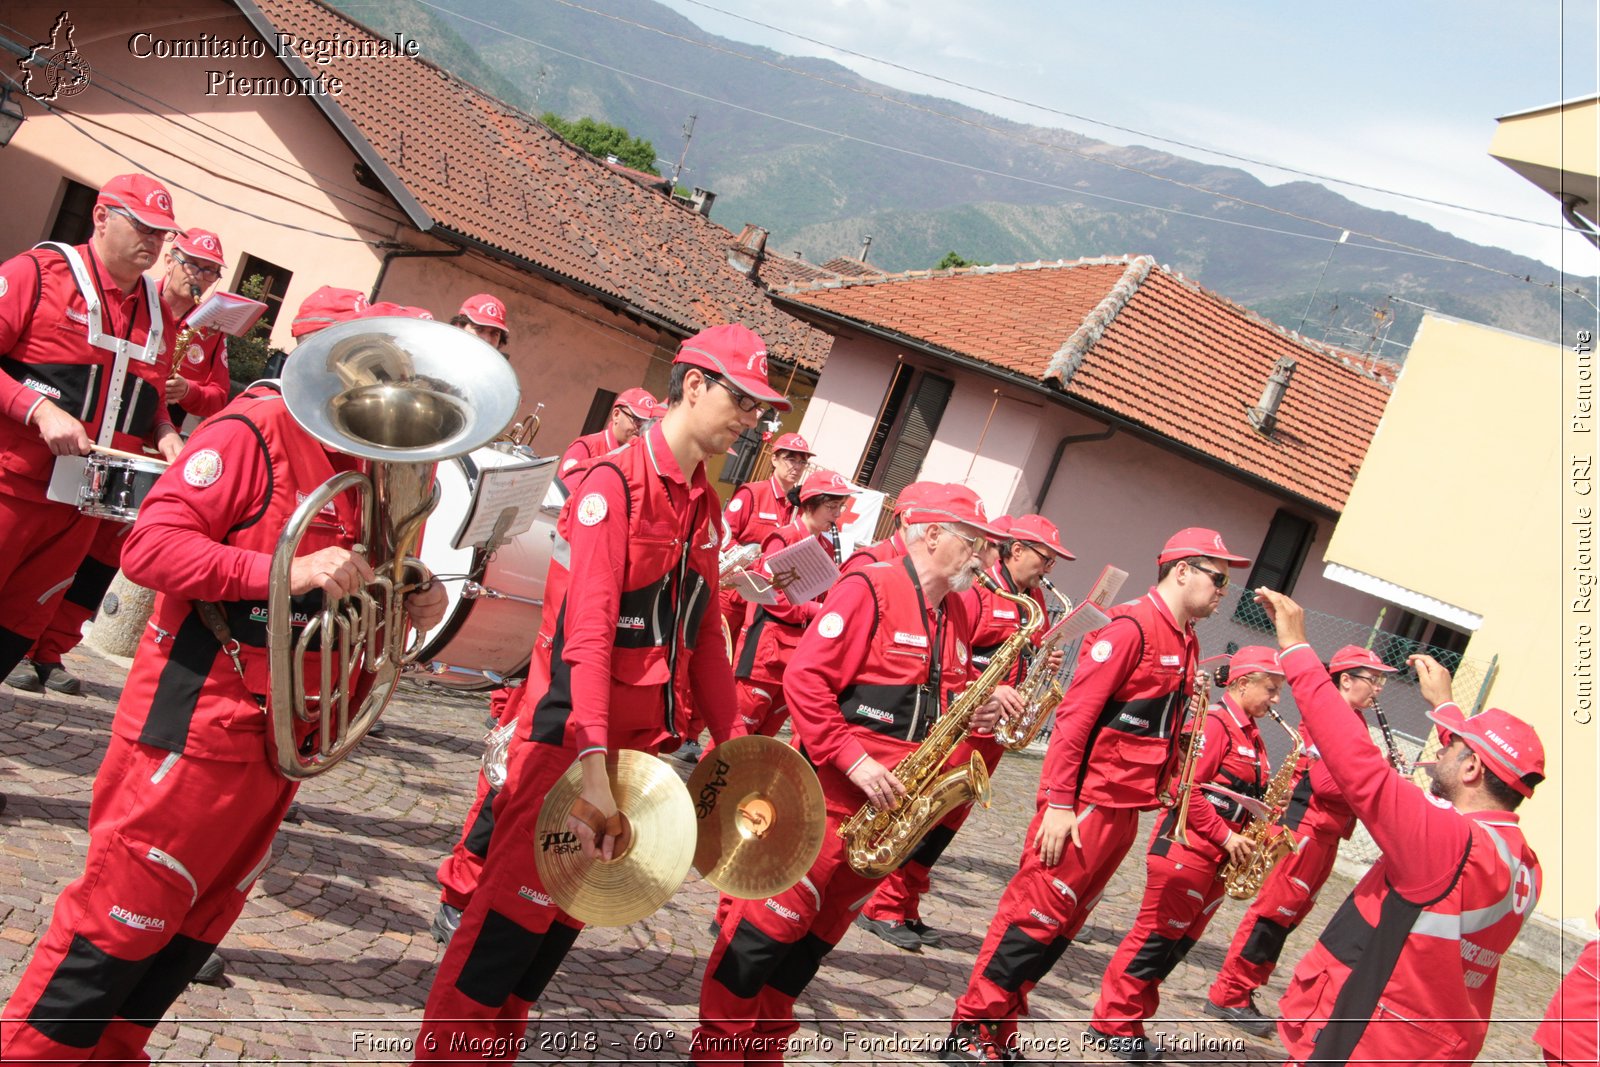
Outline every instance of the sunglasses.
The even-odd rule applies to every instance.
[[[123,208],[107,207],[108,212],[123,217],[141,238],[148,238],[160,234],[164,242],[170,242],[174,239],[175,235],[172,231],[150,227],[141,222],[129,211]]]
[[[1225,572],[1216,570],[1193,563],[1188,563],[1189,568],[1208,576],[1214,584],[1216,589],[1223,590],[1227,588],[1230,582],[1230,576]]]

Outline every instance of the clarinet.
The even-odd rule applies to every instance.
[[[1383,736],[1387,752],[1387,758],[1396,771],[1408,777],[1412,770],[1410,763],[1398,745],[1386,715],[1378,701],[1375,697],[1371,706]]]
[[[836,566],[842,569],[844,561],[842,555],[842,540],[840,531],[836,522],[830,524],[830,534]]]

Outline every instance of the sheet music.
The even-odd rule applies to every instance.
[[[838,579],[840,572],[829,548],[824,546],[816,537],[805,537],[800,541],[776,553],[764,562],[764,567],[771,576],[769,580],[774,588],[782,589],[790,604],[799,604],[812,600],[826,592]]]
[[[1128,576],[1128,572],[1108,563],[1103,569],[1086,599],[1086,603],[1093,604],[1103,609],[1111,605]]]
[[[1040,644],[1047,648],[1062,647],[1109,623],[1109,617],[1093,603],[1085,601],[1055,624],[1045,635]]]
[[[452,548],[482,547],[489,551],[528,530],[532,525],[555,474],[556,456],[531,462],[481,468],[469,510],[452,541]]]
[[[196,328],[209,327],[231,336],[241,336],[251,329],[268,308],[265,303],[237,294],[219,291],[215,293],[202,304],[188,318],[185,324]]]
[[[729,586],[737,591],[741,597],[750,602],[763,605],[773,605],[777,603],[776,590],[766,583],[765,579],[755,572],[741,569],[734,574]]]

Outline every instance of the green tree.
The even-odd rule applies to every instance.
[[[259,321],[243,337],[230,337],[227,342],[230,380],[234,383],[235,391],[262,377],[267,360],[277,352],[269,343],[270,330],[264,318]],[[255,299],[260,300],[266,280],[260,275],[253,275],[239,287],[240,294]]]
[[[584,117],[576,121],[569,121],[551,112],[545,112],[540,120],[561,136],[591,154],[603,159],[614,155],[624,166],[652,174],[660,174],[655,165],[656,151],[651,141],[634,137],[624,128]]]
[[[945,270],[976,266],[983,266],[992,265],[988,262],[968,260],[954,251],[949,251],[939,262],[934,269],[939,270]]]

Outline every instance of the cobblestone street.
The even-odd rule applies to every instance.
[[[156,1032],[150,1053],[163,1063],[405,1063],[439,952],[427,929],[438,899],[433,871],[453,841],[471,797],[487,699],[407,690],[390,706],[387,736],[366,741],[354,759],[299,791],[299,820],[282,827],[270,866],[221,950],[229,965],[225,987],[191,986]],[[853,927],[799,1004],[803,1024],[792,1062],[913,1063],[930,1060],[1004,882],[1014,867],[1033,802],[1040,756],[1030,752],[1001,763],[992,810],[975,814],[947,853],[923,917],[946,934],[944,947],[909,955]],[[0,822],[0,992],[8,997],[61,888],[82,870],[91,779],[102,755],[124,667],[82,650],[66,661],[85,681],[86,696],[31,695],[0,688],[0,787],[10,798]],[[717,894],[693,874],[682,890],[657,914],[631,927],[586,931],[553,983],[529,1033],[525,1062],[674,1063],[686,1057]],[[1138,907],[1144,872],[1141,850],[1125,861],[1085,934],[1033,995],[1026,1050],[1034,1062],[1115,1062],[1081,1043],[1102,971]],[[1244,905],[1226,900],[1205,939],[1166,982],[1162,1016],[1150,1030],[1170,1036],[1169,1063],[1282,1062],[1276,1041],[1252,1038],[1201,1015],[1202,998]],[[1554,971],[1508,956],[1501,970],[1497,1017],[1480,1063],[1541,1063],[1529,1038],[1558,981]],[[1286,964],[1304,952],[1351,884],[1336,874],[1313,917],[1289,941]],[[1281,994],[1290,966],[1276,975],[1264,1007]]]

